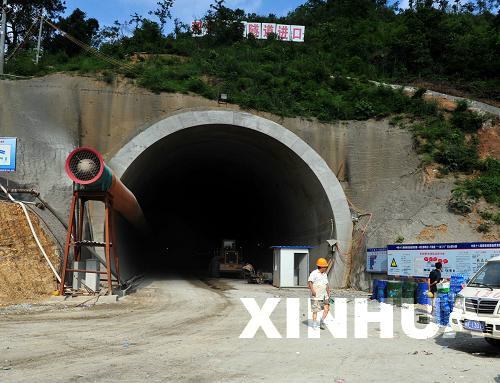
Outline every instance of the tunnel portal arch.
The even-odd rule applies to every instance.
[[[352,235],[352,219],[347,199],[340,183],[330,168],[320,155],[298,136],[286,128],[279,124],[262,117],[239,111],[227,110],[208,110],[206,111],[188,111],[170,116],[153,124],[138,134],[125,144],[108,162],[110,166],[118,177],[127,185],[127,173],[140,159],[142,155],[159,142],[164,141],[200,127],[235,127],[241,129],[241,134],[260,134],[259,137],[265,137],[284,146],[298,159],[305,164],[320,184],[331,211],[325,213],[333,219],[330,234],[339,241],[340,249],[350,250]],[[333,285],[339,287],[343,284],[344,262],[336,262],[336,266],[330,278]],[[326,242],[317,244],[317,256],[324,256],[328,250],[326,246]]]

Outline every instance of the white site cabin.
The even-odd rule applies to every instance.
[[[273,246],[274,251],[273,262],[273,285],[276,287],[306,287],[309,274],[309,250],[313,247],[309,246]]]

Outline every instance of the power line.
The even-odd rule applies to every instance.
[[[60,33],[64,37],[81,48],[108,63],[123,68],[127,71],[133,71],[135,68],[132,64],[124,63],[110,56],[103,53],[96,48],[89,45],[81,41],[70,34],[64,31],[41,15],[40,18],[37,17],[22,41],[7,58],[7,61],[13,57],[19,49],[31,36],[33,29],[40,19],[40,25],[39,38],[37,52],[37,64],[39,60],[41,32],[43,22],[47,23],[52,28]],[[3,74],[3,59],[4,51],[0,50],[0,74]],[[5,37],[5,33],[0,30],[0,47],[3,46],[2,41]],[[5,11],[7,0],[3,0],[4,5],[2,9],[3,14],[6,19]],[[2,26],[6,23],[4,22]]]
[[[58,27],[46,19],[43,20],[50,26],[61,33],[61,35],[88,52],[111,64],[116,66],[123,67],[127,70],[130,71],[134,70],[134,66],[120,61],[99,51],[99,50],[79,40],[68,33],[62,30]]]
[[[20,47],[31,37],[32,31],[35,25],[37,24],[38,20],[37,18],[28,30],[22,42],[19,43],[10,55],[6,58],[6,62],[10,60],[15,54]]]

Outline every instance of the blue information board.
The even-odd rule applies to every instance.
[[[387,273],[387,248],[367,248],[366,261],[366,271],[374,273]]]
[[[17,138],[0,137],[0,172],[16,172],[16,156],[17,142]]]

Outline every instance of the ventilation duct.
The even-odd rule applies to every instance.
[[[125,219],[144,232],[147,227],[143,212],[134,194],[115,176],[112,171],[104,162],[102,155],[96,150],[86,147],[79,147],[71,152],[67,158],[65,168],[67,173],[71,180],[79,186],[80,190],[108,192],[112,198],[114,210],[121,214]]]

